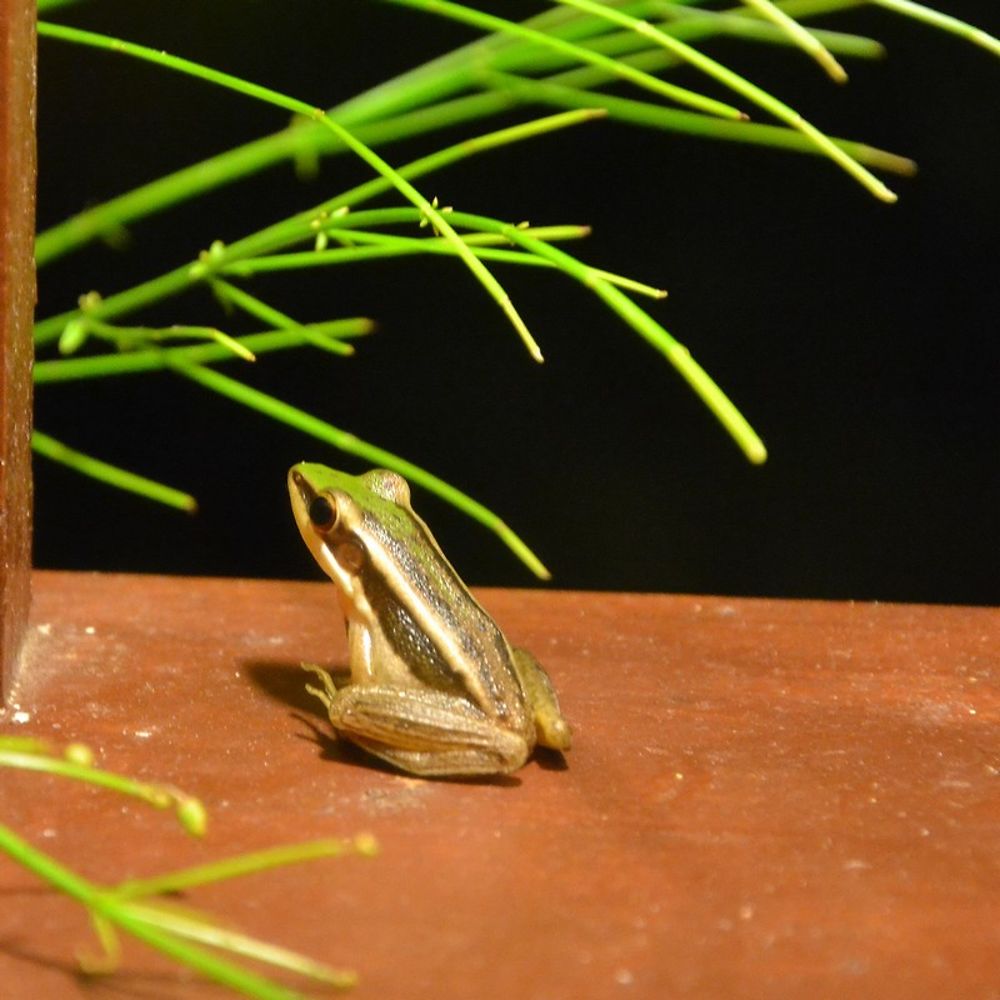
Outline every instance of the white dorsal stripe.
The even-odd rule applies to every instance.
[[[365,542],[369,558],[375,570],[382,575],[421,630],[433,643],[449,666],[460,676],[477,704],[491,715],[494,715],[494,700],[483,684],[477,664],[467,653],[453,634],[454,630],[445,624],[409,578],[398,570],[398,566],[392,555],[379,540],[362,531],[361,536]],[[485,614],[459,578],[454,574],[454,579],[468,601]],[[443,562],[447,563],[437,546],[425,534],[426,543],[432,546]]]

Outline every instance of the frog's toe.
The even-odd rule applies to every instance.
[[[542,746],[561,751],[570,750],[572,743],[572,729],[561,715],[553,718],[541,718],[537,720],[537,742]]]
[[[305,689],[318,698],[329,708],[331,700],[336,696],[337,690],[331,675],[325,670],[316,665],[303,662],[300,667],[305,671],[315,674],[322,683],[324,688],[320,689],[307,684]]]

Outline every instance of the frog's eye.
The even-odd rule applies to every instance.
[[[337,518],[337,513],[335,508],[328,499],[322,496],[317,496],[311,502],[308,509],[308,515],[312,524],[321,530],[327,530],[335,525]]]

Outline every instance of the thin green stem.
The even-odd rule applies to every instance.
[[[105,354],[76,358],[36,362],[33,373],[35,385],[117,375],[126,375],[170,368],[175,358],[192,363],[210,363],[233,360],[234,356],[231,352],[213,343],[185,347],[161,348],[125,353]],[[338,338],[364,335],[374,328],[372,321],[364,318],[354,318],[307,325],[311,337],[307,342],[300,329],[250,334],[237,338],[240,344],[257,355],[300,347],[306,343],[313,344],[317,337],[330,338],[326,350],[333,351]]]
[[[77,450],[36,429],[32,431],[31,442],[33,450],[44,457],[57,462],[93,479],[188,513],[197,512],[197,501],[193,496],[148,478],[118,467]]]
[[[89,311],[89,315],[105,319],[130,312],[181,292],[213,276],[213,269],[252,255],[276,250],[305,240],[315,235],[315,223],[339,210],[365,202],[391,189],[391,184],[382,176],[362,183],[319,205],[260,230],[226,247],[204,251],[199,261],[181,266],[122,292],[105,297]],[[558,129],[572,126],[606,114],[599,109],[563,112],[467,139],[412,162],[398,172],[407,179],[413,179],[444,168],[467,157]],[[36,348],[60,337],[67,324],[80,314],[80,309],[45,318],[36,324],[34,335]]]
[[[810,138],[829,158],[857,180],[878,199],[890,203],[897,201],[897,196],[877,178],[789,106],[726,67],[676,38],[670,36],[647,22],[638,20],[594,0],[556,0],[556,2],[587,12],[632,29],[730,89],[746,98]]]
[[[54,753],[54,747],[48,742],[35,737],[27,736],[22,737],[16,736],[0,735],[0,751],[12,751],[37,755],[50,755]]]
[[[1000,56],[1000,39],[984,31],[956,18],[910,0],[869,0],[873,4],[933,26],[947,32],[955,34],[969,42],[990,51],[993,55]]]
[[[256,357],[236,339],[213,327],[185,325],[176,325],[166,328],[157,328],[141,326],[120,326],[89,318],[85,311],[82,321],[86,331],[114,344],[119,351],[128,351],[159,343],[182,339],[207,340],[212,341],[238,358],[252,363]]]
[[[399,192],[420,210],[438,233],[445,237],[454,248],[457,254],[501,308],[517,332],[532,358],[537,362],[544,361],[540,349],[506,291],[485,266],[460,239],[443,214],[400,174],[391,168],[389,164],[322,112],[317,111],[322,118],[352,150],[378,173],[392,182]]]
[[[665,33],[687,41],[718,36],[728,36],[752,43],[786,46],[792,44],[786,34],[774,25],[755,17],[753,10],[740,10],[739,14],[726,11],[718,12],[665,5],[675,19],[657,22],[657,27]],[[605,55],[620,57],[642,52],[648,57],[655,51],[659,56],[658,62],[642,67],[648,70],[654,65],[660,68],[676,66],[682,61],[660,50],[650,50],[646,40],[631,30],[607,32],[588,44]],[[841,55],[869,59],[885,57],[885,47],[872,38],[835,31],[816,30],[811,33],[831,51]],[[568,60],[557,58],[543,60],[536,58],[532,60],[495,59],[490,65],[493,70],[521,73],[538,77],[540,71],[566,67]],[[852,0],[859,4],[867,0]]]
[[[621,318],[670,362],[715,416],[752,463],[759,464],[766,460],[767,454],[764,444],[740,412],[719,387],[691,356],[689,351],[643,310],[607,281],[589,272],[585,266],[565,252],[527,235],[513,226],[505,225],[489,218],[456,212],[452,217],[457,224],[503,233],[512,243],[555,261],[563,271],[594,291]]]
[[[289,950],[212,923],[186,913],[178,913],[157,904],[130,903],[127,910],[131,917],[142,921],[145,926],[259,961],[306,976],[337,989],[349,989],[357,984],[358,978],[354,971],[336,969]]]
[[[688,350],[638,306],[612,285],[569,254],[529,235],[517,227],[488,217],[461,212],[453,212],[450,217],[457,226],[502,235],[510,242],[530,252],[549,259],[568,275],[593,291],[618,315],[671,363],[721,423],[751,462],[758,464],[766,461],[767,453],[763,442],[731,401],[693,358]],[[377,212],[382,223],[414,221],[420,217],[412,208],[401,207]],[[370,223],[372,212],[363,212],[331,219],[328,225],[348,229]]]
[[[36,264],[41,267],[104,234],[296,156],[303,150],[333,154],[347,151],[328,130],[313,122],[304,123],[300,120],[288,129],[240,146],[164,176],[81,212],[38,234],[35,249]],[[358,127],[358,137],[370,145],[381,145],[495,114],[514,102],[507,94],[475,94],[410,112],[385,121]]]
[[[801,26],[797,21],[790,17],[770,0],[744,0],[744,2],[781,29],[792,41],[818,63],[832,80],[838,83],[847,82],[847,74],[841,65],[832,54],[815,35]]]
[[[327,114],[324,110],[273,90],[179,57],[100,34],[39,21],[37,28],[39,34],[75,43],[126,54],[183,74],[192,76],[270,104],[314,119],[328,128],[354,153],[394,186],[402,195],[419,209],[442,235],[454,245],[458,256],[497,303],[514,327],[534,360],[541,362],[542,356],[537,344],[505,291],[485,266],[462,242],[437,208],[383,159]]]
[[[91,912],[108,923],[121,928],[170,957],[200,972],[207,977],[244,995],[263,1000],[304,1000],[301,994],[274,983],[176,938],[170,934],[149,925],[131,911],[130,906],[73,872],[16,835],[6,826],[0,825],[0,848],[17,862],[65,894],[81,903]]]
[[[511,94],[481,93],[444,101],[440,96],[462,86],[467,64],[482,65],[487,54],[513,52],[494,67],[520,73],[525,55],[539,65],[539,48],[500,33],[477,41],[405,73],[337,106],[329,113],[345,126],[354,127],[357,137],[372,147],[497,113],[514,104]],[[331,132],[316,123],[299,119],[289,128],[199,162],[81,212],[37,235],[36,260],[39,267],[95,238],[182,201],[301,154],[338,153],[346,149]],[[668,30],[688,38],[737,31],[742,34],[767,27],[747,28],[754,20],[658,3],[657,8],[683,11],[688,18]],[[602,23],[567,8],[553,7],[525,24],[552,32],[586,29],[592,35]],[[788,0],[779,5],[793,16],[802,17],[863,4],[869,0]],[[833,33],[821,33],[830,50],[848,53]],[[640,11],[645,4],[623,5],[624,11]],[[673,59],[658,50],[660,67]],[[573,57],[556,54],[562,63],[577,63]],[[610,72],[601,71],[603,78],[614,78]],[[774,31],[765,31],[765,37],[774,39]],[[619,35],[632,37],[631,31]]]
[[[676,20],[658,25],[659,29],[677,39],[690,43],[730,34],[743,40],[773,42],[777,40],[776,28],[761,22],[754,11],[743,6],[719,12],[685,7],[663,2],[657,9],[669,14]],[[659,46],[648,48],[648,42],[631,30],[605,36],[604,44],[613,45],[615,52],[633,54],[620,56],[620,61],[651,73],[683,65],[683,58]],[[785,13],[799,18],[834,12],[865,4],[869,0],[782,0],[779,6]],[[587,89],[606,84],[610,79],[606,73],[589,66],[563,72],[547,81]],[[870,57],[884,57],[884,48],[868,39],[853,39],[851,55],[860,44],[862,53]],[[843,42],[831,39],[828,32],[825,40],[843,52]]]
[[[0,749],[0,766],[37,771],[69,778],[113,790],[121,794],[139,799],[159,809],[178,808],[188,801],[196,801],[192,797],[171,786],[143,783],[122,775],[59,758],[44,756],[37,753]],[[199,835],[204,834],[204,829],[191,829],[186,826],[187,831]]]
[[[133,914],[132,907],[99,897],[92,907],[109,921],[126,930],[133,936],[173,959],[193,969],[206,977],[238,993],[260,1000],[307,1000],[300,992],[280,985],[224,960],[201,948],[176,938],[171,934],[151,925],[140,914]]]
[[[602,69],[611,75],[625,80],[679,103],[715,115],[738,120],[744,116],[738,109],[684,88],[673,85],[588,49],[513,21],[445,0],[383,0],[397,5],[409,7],[457,21],[491,32],[503,32],[560,52],[576,61],[590,64]]]
[[[246,313],[277,328],[297,332],[303,341],[323,350],[342,355],[351,355],[355,352],[352,346],[331,338],[329,334],[317,332],[302,324],[242,289],[221,279],[217,278],[211,281],[212,290],[223,303],[237,307]]]
[[[419,254],[454,255],[453,246],[447,241],[432,238],[422,239],[356,231],[350,229],[350,244],[361,242],[362,246],[351,245],[335,249],[265,256],[235,263],[225,269],[225,273],[246,277],[264,273],[360,262],[375,259],[385,259]],[[477,257],[502,263],[558,269],[554,262],[531,254],[505,249],[477,246],[471,236],[464,236],[462,240],[472,247]],[[590,272],[618,286],[655,299],[666,298],[666,291],[602,269],[588,268]],[[504,239],[493,234],[474,234]]]
[[[312,208],[257,232],[230,245],[214,261],[210,260],[207,265],[221,267],[232,261],[283,248],[303,241],[313,236],[324,220],[364,203],[386,192],[390,186],[384,178],[378,177],[362,183]],[[599,109],[579,109],[545,116],[534,120],[469,138],[411,162],[399,168],[399,174],[409,181],[443,169],[466,158],[563,128],[570,127],[605,116],[605,112]]]
[[[807,137],[800,132],[782,126],[750,122],[729,122],[655,104],[506,74],[490,73],[489,78],[498,86],[507,87],[523,101],[539,101],[559,107],[601,107],[615,120],[649,128],[655,128],[711,140],[739,142],[811,155],[823,155],[821,150]],[[905,176],[913,176],[917,168],[913,160],[872,146],[834,137],[832,141],[857,160],[870,167]]]
[[[354,854],[372,858],[377,852],[377,845],[371,835],[360,835],[352,839],[330,838],[299,844],[285,845],[260,851],[243,854],[202,865],[146,879],[129,880],[116,886],[113,891],[120,899],[136,899],[181,892],[218,881],[262,872],[272,868],[324,858],[331,858]]]
[[[470,497],[419,467],[390,452],[362,440],[308,413],[223,375],[211,369],[185,362],[176,361],[170,366],[180,374],[220,394],[295,428],[344,452],[396,471],[414,483],[441,497],[495,533],[508,548],[540,579],[550,579],[550,573],[527,545],[494,513]]]

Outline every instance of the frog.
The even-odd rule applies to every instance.
[[[329,672],[313,664],[301,664],[320,681],[306,689],[322,702],[335,733],[402,771],[422,777],[507,775],[521,768],[538,745],[562,752],[570,748],[572,735],[550,678],[531,653],[512,644],[453,569],[424,521],[412,510],[408,481],[395,471],[376,469],[354,476],[317,463],[301,462],[289,469],[287,481],[294,519],[306,545],[319,566],[334,583],[346,624],[349,676],[338,684]]]

